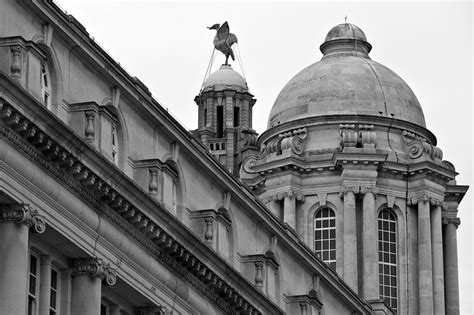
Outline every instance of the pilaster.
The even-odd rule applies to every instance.
[[[344,271],[343,276],[345,281],[351,286],[353,290],[357,290],[358,286],[357,249],[357,240],[356,217],[356,207],[354,190],[350,187],[343,187],[342,193],[344,200],[344,208],[343,213],[344,225],[343,232],[344,230],[343,239],[343,257]]]
[[[379,298],[379,292],[378,287],[379,283],[378,276],[378,266],[377,231],[377,220],[375,204],[376,189],[361,189],[361,193],[364,192],[363,199],[362,219],[363,221],[362,239],[363,253],[363,288],[364,298],[372,300],[375,300]]]
[[[444,242],[443,246],[444,250],[444,270],[445,300],[446,314],[452,314],[456,315],[460,313],[459,304],[459,294],[458,271],[457,239],[457,228],[460,224],[460,219],[456,217],[445,217],[441,220],[444,227]]]
[[[444,285],[443,262],[443,251],[442,228],[442,209],[441,205],[435,205],[431,211],[431,225],[432,247],[432,257],[433,279],[433,292],[434,310],[434,314],[445,314],[445,300]]]

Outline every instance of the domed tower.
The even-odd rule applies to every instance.
[[[304,69],[291,79],[281,91],[272,108],[268,122],[268,129],[258,138],[259,154],[247,157],[242,164],[241,177],[267,205],[274,214],[285,223],[288,232],[299,238],[348,283],[358,294],[375,303],[381,300],[401,314],[439,314],[459,312],[456,246],[457,208],[468,187],[457,185],[455,181],[456,171],[450,162],[442,160],[442,151],[436,147],[436,138],[426,127],[422,109],[413,91],[397,74],[368,57],[372,47],[362,30],[354,25],[345,23],[331,29],[320,49],[323,54],[322,59]]]
[[[252,128],[252,108],[256,101],[248,88],[247,83],[243,76],[232,69],[230,65],[224,64],[216,71],[212,73],[204,82],[203,87],[199,95],[195,97],[195,101],[198,106],[198,128],[196,131],[202,141],[208,148],[210,153],[214,155],[227,169],[237,176],[243,156],[244,158],[256,144],[257,137],[256,133]]]

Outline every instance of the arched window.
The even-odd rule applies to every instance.
[[[51,110],[51,81],[48,66],[46,63],[42,63],[41,68],[40,78],[41,80],[41,94],[43,103],[47,108]]]
[[[118,160],[119,146],[118,142],[117,125],[113,125],[112,128],[111,140],[112,146],[112,158],[115,165],[118,165]]]
[[[321,209],[316,213],[314,221],[314,228],[315,232],[314,237],[314,247],[315,251],[323,261],[329,265],[331,269],[335,270],[336,266],[336,219],[334,211],[326,207]]]
[[[389,210],[384,210],[379,213],[378,220],[378,242],[379,264],[379,294],[380,298],[386,301],[393,309],[397,309],[397,300],[398,295],[397,290],[397,250],[396,219],[393,213]]]

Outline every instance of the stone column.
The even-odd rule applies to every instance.
[[[363,293],[365,299],[374,300],[379,299],[378,278],[378,266],[377,231],[377,221],[375,205],[375,196],[373,190],[366,190],[363,199],[363,211],[362,215],[363,219],[362,235],[363,241]]]
[[[445,304],[444,285],[443,262],[442,228],[441,215],[442,210],[440,205],[436,205],[431,212],[431,226],[432,248],[433,287],[434,314],[445,314]]]
[[[456,217],[443,218],[444,232],[444,263],[445,271],[444,269],[445,292],[446,314],[459,314],[459,296],[458,273],[457,239],[457,228],[460,224],[460,219]]]
[[[60,279],[61,283],[60,290],[60,306],[61,314],[71,314],[71,298],[72,284],[71,273],[72,273],[70,269],[62,269],[60,273]]]
[[[357,247],[356,212],[355,194],[351,188],[346,188],[343,190],[344,202],[344,213],[343,217],[344,223],[343,249],[344,271],[343,275],[346,282],[356,291],[358,287],[357,258]]]
[[[51,274],[51,267],[52,257],[44,255],[40,257],[40,279],[39,302],[39,315],[49,315],[50,300]]]
[[[114,269],[110,268],[109,264],[105,264],[102,259],[96,258],[75,259],[72,269],[73,282],[72,283],[72,302],[71,313],[72,315],[93,314],[100,314],[101,300],[101,283],[105,278],[107,285],[114,285],[116,281],[116,273]]]
[[[283,221],[296,231],[296,204],[295,199],[292,193],[291,192],[285,197],[284,198],[284,216]]]
[[[418,200],[418,263],[419,289],[419,310],[420,314],[433,314],[433,290],[432,267],[431,238],[430,206],[428,199],[426,198],[423,200]]]
[[[45,229],[45,222],[44,218],[38,215],[36,210],[32,210],[27,204],[18,204],[14,205],[0,205],[0,302],[0,314],[27,314],[28,272],[28,244],[29,228],[34,226],[34,232],[43,233]]]

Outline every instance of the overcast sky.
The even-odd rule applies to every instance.
[[[243,67],[250,90],[258,100],[254,108],[254,129],[261,133],[265,130],[269,113],[276,97],[284,85],[303,68],[322,58],[319,48],[329,30],[334,26],[344,22],[344,17],[363,30],[372,46],[371,58],[390,68],[403,78],[416,94],[424,111],[427,127],[438,137],[438,146],[444,151],[444,159],[451,161],[460,174],[457,179],[458,184],[471,184],[473,168],[472,100],[473,10],[471,1],[457,2],[307,2],[291,3],[273,2],[167,3],[155,1],[101,1],[55,0],[62,8],[77,18],[101,46],[132,75],[144,82],[156,98],[188,129],[197,128],[197,107],[192,100],[199,92],[213,49],[212,41],[215,33],[205,27],[229,21],[230,29],[238,38]],[[472,243],[474,219],[471,188],[460,207],[461,225],[458,230],[458,247],[460,272],[461,314],[474,314],[474,300],[471,295],[474,284],[474,249]],[[225,61],[220,52],[216,57],[213,67],[214,71]],[[233,68],[240,72],[241,66],[234,61]]]

